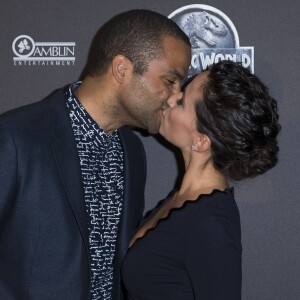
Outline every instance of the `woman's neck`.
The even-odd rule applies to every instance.
[[[186,170],[181,184],[177,194],[179,196],[185,197],[189,197],[189,199],[195,199],[201,194],[206,194],[211,193],[214,189],[218,189],[222,191],[228,188],[228,183],[226,177],[219,171],[215,168],[211,159],[210,158],[202,159],[196,156],[191,155],[189,162],[185,161]]]

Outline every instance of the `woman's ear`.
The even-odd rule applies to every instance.
[[[118,55],[113,59],[112,63],[111,68],[112,66],[112,72],[113,76],[115,79],[119,84],[123,84],[128,76],[132,74],[133,69],[133,65],[132,64],[128,58],[122,55]]]
[[[196,132],[197,133],[193,134],[193,144],[191,148],[194,151],[199,152],[203,152],[209,150],[210,150],[211,146],[211,142],[208,136],[207,135]]]

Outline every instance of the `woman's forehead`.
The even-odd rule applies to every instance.
[[[197,91],[202,90],[204,86],[207,81],[208,73],[208,71],[205,71],[195,76],[191,82],[185,88],[193,91]]]

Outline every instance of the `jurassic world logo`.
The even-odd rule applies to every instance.
[[[74,65],[75,61],[75,42],[35,42],[30,36],[26,35],[20,35],[14,39],[12,45],[12,49],[15,55],[13,58],[14,64],[16,66],[38,66],[43,66],[50,65],[55,66]]]
[[[199,4],[195,4],[182,7],[173,12],[169,16],[169,18],[176,22],[180,28],[184,31],[189,38],[192,46],[192,54],[191,65],[189,71],[189,77],[204,70],[210,65],[221,60],[231,60],[240,63],[254,73],[254,47],[239,47],[239,39],[236,28],[228,17],[221,11],[213,7]]]

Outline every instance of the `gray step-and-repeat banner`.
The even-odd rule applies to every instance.
[[[0,113],[16,107],[42,99],[55,89],[78,79],[85,65],[90,44],[94,35],[100,26],[115,14],[129,9],[142,8],[154,10],[170,17],[182,27],[191,38],[193,55],[190,70],[190,75],[203,69],[212,62],[222,59],[229,59],[240,61],[263,79],[275,98],[278,99],[282,130],[279,138],[280,146],[280,154],[278,166],[265,175],[239,183],[234,183],[237,200],[241,215],[243,250],[243,300],[300,300],[300,167],[299,161],[300,150],[300,83],[299,60],[300,34],[300,2],[296,0],[226,0],[207,0],[203,3],[178,0],[118,0],[92,0],[88,1],[76,0],[55,1],[37,0],[10,0],[1,2],[0,7],[1,16],[0,21],[0,88],[1,92]],[[160,139],[144,135],[138,132],[145,146],[148,163],[148,176],[146,190],[146,210],[150,209],[170,192],[176,181],[180,167],[176,162],[177,151],[164,145]]]

